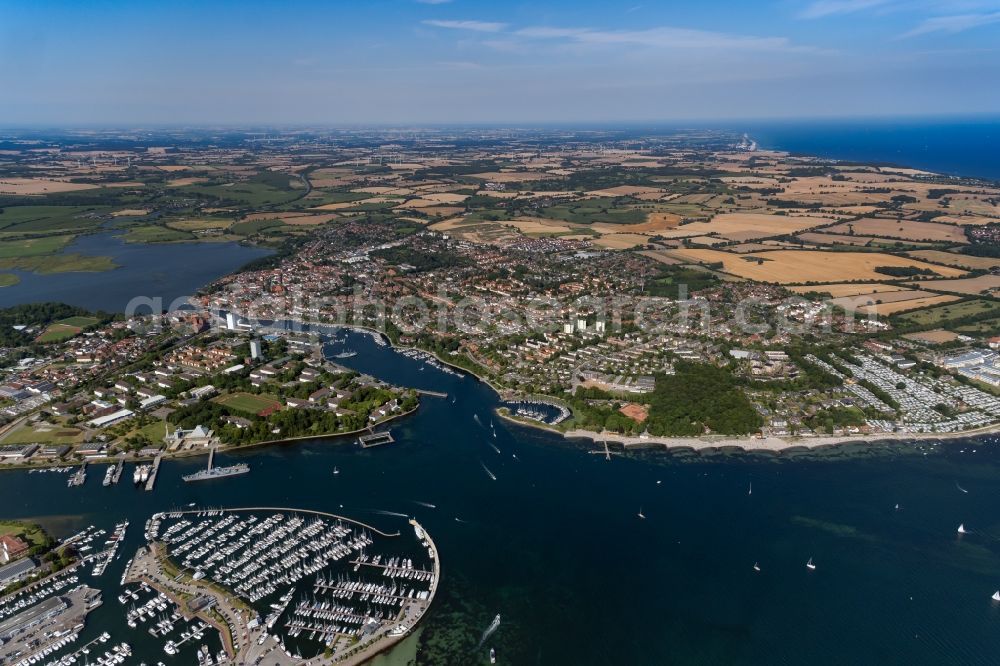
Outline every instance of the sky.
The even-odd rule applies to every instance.
[[[710,121],[733,119],[829,118],[1000,113],[1000,0],[714,0],[654,1],[533,0],[529,2],[458,0],[372,0],[193,2],[0,0],[0,125],[286,124],[583,123]]]

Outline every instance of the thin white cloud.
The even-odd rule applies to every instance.
[[[941,32],[952,34],[983,26],[1000,22],[1000,11],[996,12],[975,14],[966,14],[934,17],[925,20],[912,30],[902,35],[901,38],[908,38],[932,33]]]
[[[421,22],[430,26],[441,28],[491,33],[500,32],[507,27],[507,23],[495,22],[489,22],[473,20],[425,20]]]
[[[454,70],[477,70],[483,68],[481,64],[473,61],[441,61],[437,63],[440,68]]]
[[[814,19],[837,15],[850,14],[887,5],[892,0],[816,0],[799,13],[799,18],[808,19]]]
[[[628,45],[669,49],[704,49],[762,51],[811,51],[815,49],[793,45],[787,38],[747,36],[691,29],[668,27],[659,27],[640,30],[624,30],[610,31],[585,28],[531,27],[516,31],[516,35],[526,38],[546,40],[560,40],[589,45]]]

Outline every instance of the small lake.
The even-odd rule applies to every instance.
[[[271,254],[270,250],[226,242],[151,244],[127,243],[111,232],[79,237],[65,249],[66,253],[110,256],[119,267],[111,271],[40,274],[16,270],[2,271],[16,274],[21,280],[19,284],[0,289],[0,307],[36,302],[55,301],[97,310],[120,313],[134,296],[161,297],[165,307],[176,298],[193,294],[201,287],[253,260]]]

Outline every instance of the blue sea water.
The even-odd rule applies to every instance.
[[[744,129],[762,147],[843,160],[884,163],[912,167],[952,175],[1000,180],[1000,117],[939,119],[877,119],[842,121],[773,121],[748,123]]]
[[[194,664],[192,644],[183,655],[168,660],[159,640],[125,626],[126,607],[114,601],[125,562],[142,543],[142,524],[152,513],[187,506],[284,506],[335,512],[388,531],[409,528],[403,515],[413,515],[429,530],[440,552],[442,582],[418,640],[417,666],[476,666],[488,663],[487,645],[477,648],[483,631],[498,612],[503,623],[490,639],[500,664],[541,666],[788,665],[904,664],[925,666],[996,664],[1000,648],[1000,604],[989,598],[1000,585],[1000,445],[997,438],[848,447],[804,454],[653,452],[605,457],[588,453],[597,447],[513,424],[493,414],[500,398],[482,382],[443,373],[353,331],[327,349],[331,355],[350,349],[358,354],[342,361],[350,368],[398,384],[447,393],[449,399],[425,396],[417,413],[391,424],[395,444],[363,450],[349,437],[228,452],[223,459],[249,463],[249,475],[199,484],[183,483],[182,476],[203,467],[204,459],[179,459],[163,464],[153,492],[139,491],[127,482],[103,488],[103,465],[94,465],[83,487],[68,488],[63,475],[0,470],[0,517],[37,520],[61,538],[91,523],[106,529],[127,517],[133,522],[119,558],[102,578],[81,580],[105,591],[105,604],[88,619],[81,643],[106,630],[134,646],[134,663]],[[301,640],[303,655],[316,654],[318,643]],[[388,664],[410,663],[391,653]]]

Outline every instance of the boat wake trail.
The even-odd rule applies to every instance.
[[[408,514],[384,510],[379,510],[371,510],[375,513],[382,515],[401,517],[405,518],[409,518]]]
[[[496,475],[490,471],[482,461],[480,461],[481,465],[483,469],[490,478],[491,480],[496,481],[497,479]]]
[[[437,508],[435,504],[430,503],[421,501],[413,500],[412,501],[412,502],[418,505],[433,509]]]
[[[485,426],[481,421],[478,415],[479,414],[474,414],[473,418],[479,426],[485,428]]]
[[[968,494],[968,490],[965,489],[960,485],[956,482],[956,488],[963,493]]]

